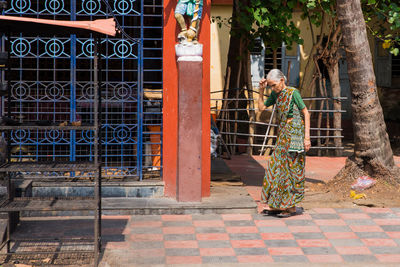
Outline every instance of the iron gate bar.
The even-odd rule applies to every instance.
[[[347,97],[318,97],[312,98],[304,97],[306,98],[301,98],[305,101],[311,101],[328,100],[337,100],[335,101],[347,100]],[[222,100],[220,101],[228,100],[235,101],[233,100],[244,101],[254,101],[258,99],[246,98],[212,98],[209,100],[217,101]],[[267,96],[268,98],[268,95],[264,95]]]
[[[276,138],[278,137],[275,135],[267,135],[252,134],[240,133],[224,132],[220,132],[220,134],[233,135],[249,136],[258,137]],[[344,136],[310,136],[310,139],[329,138],[344,138]]]
[[[218,119],[217,117],[216,121],[234,122],[239,122],[253,124],[264,125],[268,126],[266,125],[271,125],[271,126],[275,127],[279,126],[276,124],[272,124],[264,122],[249,121],[245,120],[234,120],[222,119]]]
[[[7,173],[7,180],[8,188],[7,199],[1,204],[0,209],[4,211],[8,212],[7,231],[7,236],[6,241],[2,244],[7,246],[7,255],[12,254],[30,254],[33,252],[19,251],[10,252],[11,234],[11,212],[15,211],[30,210],[50,211],[51,210],[86,210],[95,209],[94,224],[94,248],[90,253],[94,252],[95,266],[97,266],[99,261],[99,253],[101,249],[101,153],[102,136],[98,133],[101,128],[101,111],[102,107],[101,102],[101,40],[98,34],[96,38],[94,45],[93,88],[93,95],[94,99],[93,103],[94,123],[94,164],[89,162],[97,172],[95,176],[94,191],[94,199],[85,198],[87,199],[77,198],[72,199],[42,198],[37,199],[31,198],[14,198],[11,189],[11,172],[23,171],[27,168],[35,167],[40,172],[46,171],[46,167],[37,167],[46,164],[50,169],[57,168],[60,170],[70,170],[72,163],[64,162],[40,162],[36,163],[18,162],[12,162],[9,160],[5,169]],[[8,114],[12,114],[11,107],[12,102],[10,88],[9,86],[8,104]],[[53,254],[70,253],[70,251],[40,251],[39,253]],[[16,125],[13,129],[20,131],[24,129],[24,125]],[[72,165],[81,169],[84,167],[81,163]],[[53,151],[55,151],[55,141],[48,143],[53,146]],[[10,48],[11,38],[7,38],[8,46]],[[21,108],[15,112],[18,114],[23,114]],[[72,253],[82,252],[79,250],[75,250]],[[8,69],[10,71],[11,62],[9,62]],[[11,80],[11,73],[9,73],[9,80]],[[0,22],[0,28],[3,26]],[[11,54],[11,50],[9,50],[9,55]],[[89,252],[88,249],[83,252]]]
[[[213,98],[209,100],[216,101],[220,101],[218,100],[225,101],[223,100],[234,101],[236,100],[241,101],[253,101],[257,99],[241,98]]]
[[[9,51],[8,56],[8,64],[7,69],[8,73],[11,73],[11,37],[10,33],[7,33],[6,49]],[[11,130],[7,130],[9,131],[6,131],[7,145],[7,162],[11,162]],[[11,75],[8,76],[7,87],[7,103],[11,103]],[[7,109],[7,115],[10,119],[11,117],[11,109]],[[11,190],[11,185],[8,185],[8,190]],[[2,104],[4,104],[4,101],[2,101]]]
[[[305,101],[322,100],[334,100],[338,101],[342,100],[346,100],[349,98],[345,97],[304,97],[303,100]]]
[[[110,107],[110,102],[120,102],[105,97],[106,121],[103,134],[107,137],[103,143],[105,166],[107,170],[106,176],[119,175],[123,173],[127,176],[142,176],[144,158],[154,157],[157,153],[144,153],[144,148],[151,145],[147,141],[154,133],[144,133],[148,124],[145,118],[146,114],[138,115],[140,110],[145,111],[144,104],[147,100],[143,99],[144,86],[149,86],[150,90],[157,88],[162,90],[162,33],[163,27],[162,14],[163,6],[161,0],[157,0],[152,3],[145,1],[118,0],[126,5],[126,10],[118,10],[114,7],[106,8],[103,2],[99,5],[100,1],[94,0],[85,0],[86,3],[93,3],[95,8],[90,10],[82,8],[82,1],[72,0],[63,2],[68,3],[61,13],[50,13],[54,10],[44,10],[37,0],[31,7],[31,1],[27,0],[29,8],[25,9],[11,8],[5,12],[10,15],[34,14],[38,19],[43,15],[52,15],[52,18],[61,17],[67,17],[73,20],[80,20],[87,17],[94,19],[100,16],[110,18],[110,11],[114,12],[121,23],[123,29],[128,30],[135,34],[133,43],[127,39],[107,38],[102,42],[107,47],[103,56],[106,65],[105,80],[105,87],[109,93],[117,92],[116,87],[128,85],[129,89],[140,98],[133,100],[122,100],[124,107],[131,106],[135,111],[115,112]],[[82,100],[77,98],[83,86],[79,75],[87,67],[80,67],[83,61],[90,58],[90,51],[86,51],[86,55],[79,52],[85,41],[90,42],[91,38],[87,39],[71,36],[65,44],[71,51],[57,58],[71,59],[71,65],[77,68],[71,72],[69,83],[71,87],[78,82],[69,102],[70,109],[69,120],[77,118]],[[81,132],[71,130],[67,141],[68,147],[63,148],[70,160],[88,158],[92,158],[93,144],[82,139]],[[36,145],[19,142],[13,145],[22,147],[31,146],[35,157],[44,158],[41,151],[43,145],[37,142]],[[118,57],[111,50],[117,49],[117,42],[122,40],[130,52]],[[37,70],[39,66],[34,67],[21,63],[14,71],[28,72]],[[162,111],[149,115],[159,118],[150,124],[162,127]],[[125,130],[129,132],[131,139],[115,140],[116,136]],[[33,49],[27,56],[33,59],[38,57]],[[59,71],[69,71],[66,67],[53,65]],[[154,61],[156,65],[150,68],[144,65],[150,61]],[[86,144],[89,149],[89,156],[82,152]],[[41,71],[54,70],[41,64]],[[20,153],[12,157],[23,160],[24,155]],[[114,119],[120,114],[125,121],[120,122]],[[123,79],[112,81],[114,77],[122,74]],[[52,142],[53,150],[61,144]],[[37,118],[46,114],[37,111]],[[26,103],[31,102],[25,99],[19,101]],[[149,35],[148,33],[154,31],[158,33]],[[119,62],[123,62],[121,66],[116,68]],[[126,124],[127,128],[117,128]],[[28,42],[34,42],[32,37]],[[162,105],[162,98],[158,102]],[[51,115],[58,116],[58,112]],[[159,170],[163,168],[160,163]],[[109,170],[114,170],[110,175]],[[148,20],[152,21],[149,25]],[[24,81],[22,77],[20,82]],[[162,138],[160,138],[160,147]]]
[[[75,34],[70,35],[71,43],[70,50],[71,48],[70,59],[70,71],[71,89],[70,106],[71,110],[70,115],[70,121],[76,121],[77,118],[76,101],[77,96],[76,87],[77,80],[76,75],[77,62],[76,61],[77,54],[76,49],[77,39]],[[76,158],[76,131],[70,131],[71,136],[70,145],[70,160],[75,162]],[[75,21],[76,19],[76,10],[75,6],[76,6],[75,0],[70,0],[70,7],[71,11],[70,20]],[[71,172],[72,176],[74,176],[77,174],[75,172]]]
[[[94,124],[97,129],[94,133],[94,161],[96,166],[98,166],[98,170],[96,174],[95,183],[95,202],[96,200],[95,217],[94,235],[95,241],[94,245],[95,257],[95,266],[99,265],[99,260],[101,249],[101,216],[102,212],[101,201],[101,196],[102,162],[101,155],[102,136],[101,132],[102,108],[101,102],[102,97],[101,90],[102,86],[101,59],[101,40],[99,36],[96,36],[95,40],[94,49],[94,99]]]
[[[143,130],[143,75],[143,65],[144,67],[143,60],[143,51],[144,31],[143,16],[140,17],[141,22],[140,25],[141,25],[140,32],[139,55],[139,84],[142,84],[139,88],[138,97],[139,101],[138,106],[139,106],[138,113],[138,128],[142,130]],[[138,160],[139,180],[142,181],[143,177],[142,169],[143,165],[142,163],[143,151],[143,137],[141,132],[138,139],[139,140],[138,149]],[[141,8],[141,14],[143,14],[144,8],[143,3],[142,1]]]
[[[236,144],[230,143],[225,145],[230,146],[240,146],[257,147],[262,147],[263,145],[261,144]],[[344,149],[344,147],[334,147],[330,146],[324,147],[311,146],[310,149]],[[264,148],[266,147],[270,148],[274,148],[276,146],[272,145],[264,145]]]
[[[259,137],[276,138],[278,137],[275,135],[265,135],[251,134],[239,133],[221,132],[221,134],[234,135],[248,136]],[[331,138],[344,138],[344,136],[310,136],[310,139],[314,139]]]
[[[90,242],[91,240],[93,243],[93,237],[92,239],[88,238],[76,238],[72,237],[70,238],[42,238],[39,240],[44,241],[53,241],[57,242],[76,241],[86,241]],[[23,242],[23,241],[27,242],[32,241],[32,242],[37,241],[37,239],[31,238],[17,238],[19,237],[11,239],[11,241],[18,241]]]
[[[56,251],[48,252],[50,251],[44,252],[46,251],[35,251],[27,252],[29,251],[14,252],[2,253],[5,255],[13,255],[17,254],[22,255],[27,255],[46,254],[92,254],[94,253],[93,250],[78,250],[74,251],[70,250],[72,251]],[[10,241],[12,241],[11,239]]]
[[[265,135],[253,134],[240,133],[224,132],[220,132],[220,134],[233,135],[249,136],[258,137],[265,137]],[[276,136],[274,135],[269,135],[266,137],[271,138],[276,138]]]
[[[280,125],[276,124],[275,124],[263,122],[259,122],[243,120],[237,120],[219,119],[217,117],[216,121],[234,122],[239,122],[253,124],[268,126],[277,127]],[[317,130],[334,131],[343,131],[343,129],[339,128],[323,128],[311,127],[310,130]]]
[[[310,112],[314,112],[331,113],[346,113],[346,111],[344,110],[307,110]],[[244,109],[217,109],[213,107],[212,110],[219,111],[257,111],[260,109],[250,109],[252,108]]]

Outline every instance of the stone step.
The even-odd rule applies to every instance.
[[[257,212],[257,205],[248,193],[244,187],[238,186],[217,186],[211,188],[211,197],[203,198],[203,202],[179,202],[173,199],[163,197],[161,198],[102,198],[102,213],[106,215],[149,215],[172,214],[221,214],[232,213],[251,214]],[[82,211],[38,212],[31,212],[22,212],[21,216],[26,217],[55,216],[90,216],[94,215],[94,211]]]
[[[156,180],[157,181],[118,182],[102,182],[102,197],[105,198],[114,197],[143,198],[162,197],[164,194],[164,182]],[[94,195],[94,188],[93,183],[83,182],[36,182],[34,181],[32,185],[32,196],[37,197],[46,197],[59,196],[68,197],[77,196],[81,197],[92,196]]]

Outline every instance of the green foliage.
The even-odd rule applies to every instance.
[[[297,5],[298,1],[292,0],[287,0],[283,4],[281,0],[250,0],[246,1],[239,1],[239,8],[241,12],[234,17],[228,20],[217,17],[212,18],[218,25],[220,27],[224,24],[231,24],[231,35],[243,37],[247,40],[247,46],[250,51],[254,45],[254,43],[257,38],[261,38],[267,45],[273,49],[279,48],[283,42],[287,44],[287,48],[290,49],[293,43],[303,44],[303,41],[300,37],[300,31],[291,20],[294,9]]]
[[[248,48],[251,49],[256,38],[260,37],[269,46],[273,49],[280,47],[283,42],[287,44],[287,48],[290,49],[293,43],[303,44],[303,40],[300,37],[300,31],[296,26],[291,19],[295,8],[299,6],[302,8],[302,19],[309,18],[313,25],[320,26],[322,22],[323,14],[328,14],[332,19],[336,17],[336,0],[288,0],[284,1],[278,0],[249,0],[247,1],[239,1],[239,8],[241,12],[234,18],[226,19],[219,17],[213,17],[212,21],[217,23],[220,28],[224,24],[231,26],[231,34],[243,37],[248,41]],[[397,0],[361,0],[365,19],[369,30],[376,37],[382,40],[385,48],[395,55],[399,55],[400,37],[400,5]]]
[[[382,40],[384,44],[383,47],[388,50],[393,54],[398,56],[399,52],[398,46],[400,45],[400,8],[398,0],[361,0],[365,20],[370,33]],[[303,5],[303,10],[302,19],[309,17],[311,22],[317,26],[321,25],[323,13],[330,15],[332,18],[336,17],[336,0],[299,0]]]
[[[286,5],[281,3],[283,1],[271,0],[250,0],[250,7],[247,7],[246,12],[240,14],[238,17],[239,22],[251,27],[252,29],[249,39],[253,40],[259,37],[267,43],[272,49],[276,49],[281,46],[284,41],[287,45],[288,49],[291,49],[292,44],[295,43],[301,44],[304,42],[300,37],[300,31],[291,20],[294,9],[297,5],[297,1],[290,0],[286,1]]]
[[[388,49],[392,54],[397,55],[399,54],[400,36],[400,7],[397,0],[362,0],[364,15],[366,19],[367,26],[368,26],[370,31],[374,36],[383,41],[383,48]]]

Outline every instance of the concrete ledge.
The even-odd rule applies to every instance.
[[[257,212],[257,205],[248,193],[244,187],[238,186],[216,186],[211,188],[211,197],[204,198],[202,202],[177,202],[176,200],[168,198],[102,198],[102,209],[104,215],[149,215],[172,214],[222,214],[231,213],[252,214]],[[61,212],[25,212],[21,215],[27,217],[36,216],[34,217],[47,216],[89,216],[94,214],[93,210],[80,212],[72,211],[63,211]]]
[[[113,197],[119,197],[123,198],[128,197],[135,197],[139,198],[144,197],[162,197],[164,194],[164,183],[159,181],[149,182],[141,181],[143,182],[103,182],[102,187],[102,195],[104,198]],[[32,195],[35,197],[40,197],[63,196],[67,197],[78,196],[82,197],[94,195],[94,183],[90,182],[55,182],[51,183],[47,182],[33,182]]]

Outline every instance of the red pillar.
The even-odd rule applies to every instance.
[[[172,197],[177,197],[178,144],[178,71],[175,52],[176,37],[179,31],[174,15],[174,10],[178,0],[164,0],[164,25],[163,48],[163,148],[163,179],[165,183],[165,196]],[[204,0],[203,13],[199,35],[199,42],[203,44],[203,68],[202,91],[202,108],[201,112],[202,120],[202,141],[201,170],[202,175],[201,180],[201,193],[202,197],[206,197],[210,195],[210,116],[210,14],[211,0]]]
[[[178,64],[178,78],[179,76],[178,88],[178,148],[177,201],[198,202],[202,201],[202,113],[200,112],[202,108],[202,61],[201,57],[196,57],[200,60],[195,61],[191,60],[184,60],[188,57],[180,57]]]

